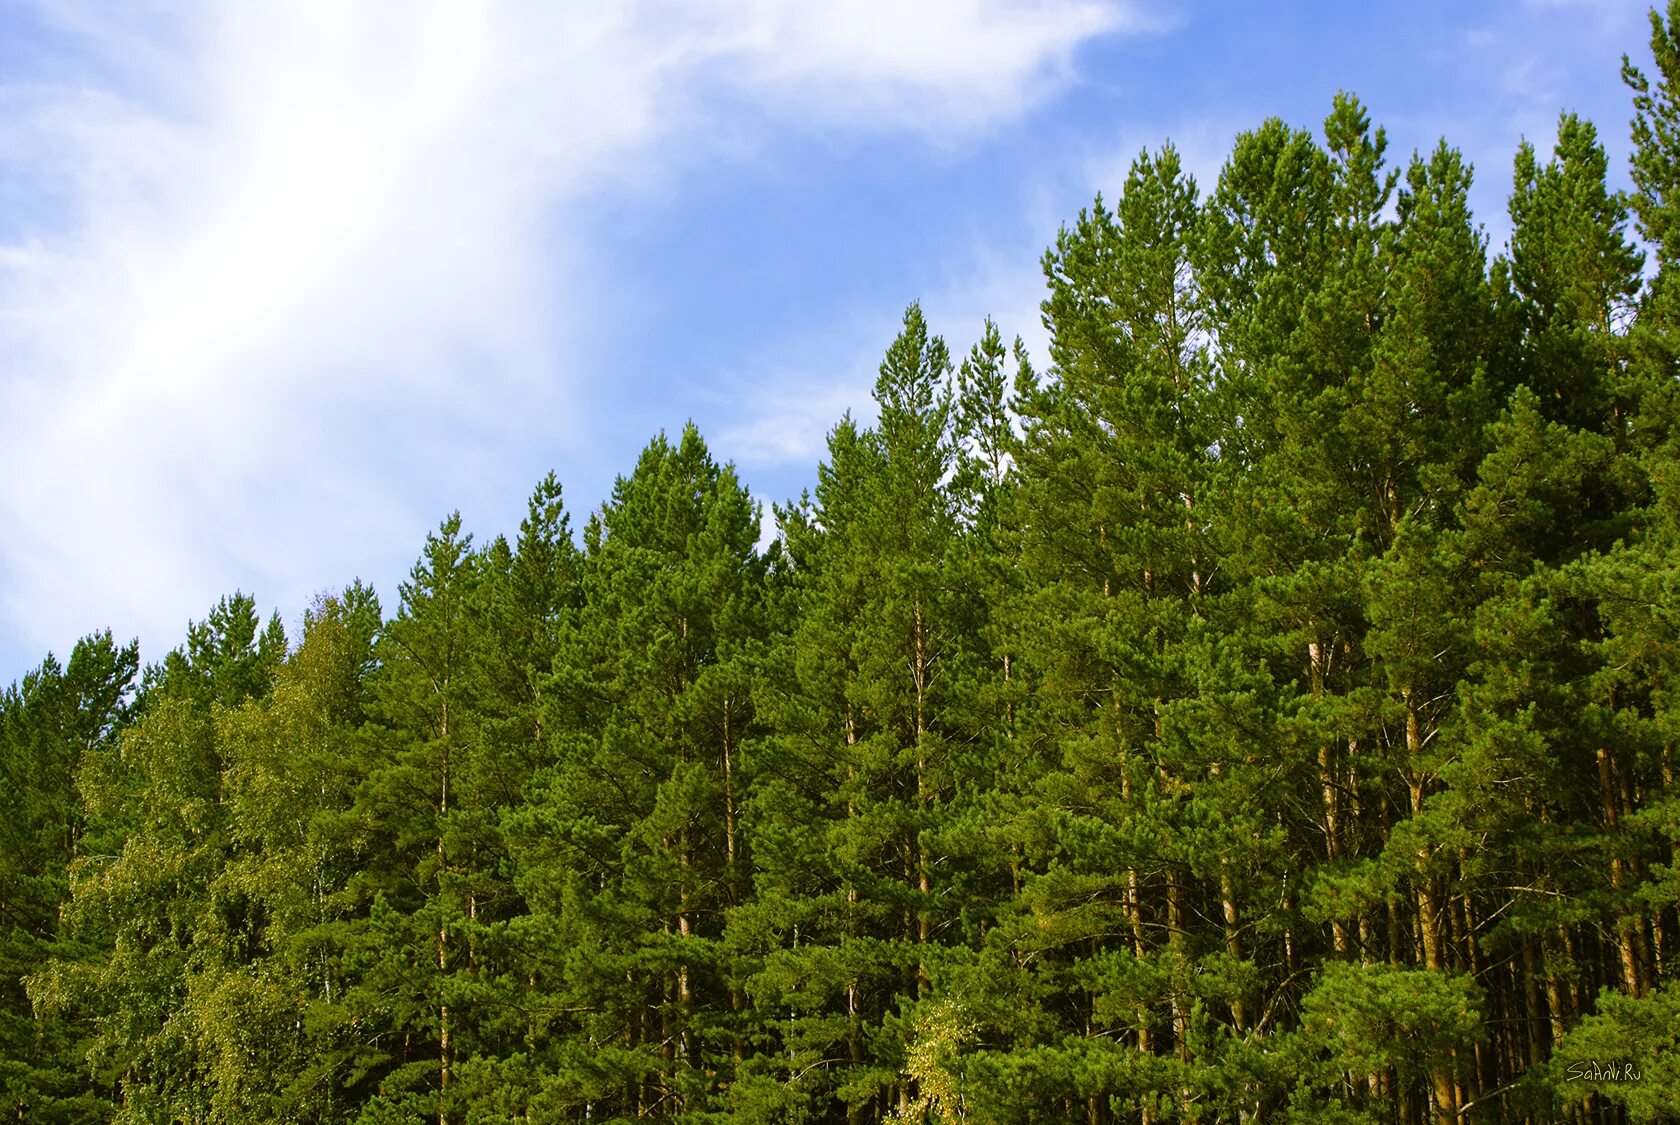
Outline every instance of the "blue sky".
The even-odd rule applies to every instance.
[[[1558,111],[1569,108],[1597,122],[1623,182],[1629,108],[1618,59],[1645,54],[1645,4],[1588,0],[1266,4],[1156,0],[759,0],[503,3],[105,4],[0,0],[0,684],[107,625],[156,660],[223,594],[241,588],[295,627],[313,594],[365,577],[391,606],[427,530],[455,508],[480,539],[515,529],[532,483],[555,468],[579,525],[651,436],[692,419],[762,501],[788,499],[812,481],[827,431],[847,408],[867,417],[873,372],[906,304],[917,298],[959,355],[990,314],[1043,358],[1038,259],[1058,229],[1100,190],[1113,194],[1137,151],[1173,139],[1202,183],[1211,184],[1235,134],[1272,115],[1316,129],[1339,88],[1357,93],[1388,132],[1395,161],[1445,135],[1476,165],[1478,217],[1501,243],[1512,153],[1523,136],[1549,147]]]

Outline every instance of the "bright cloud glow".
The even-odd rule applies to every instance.
[[[314,590],[363,574],[395,573],[442,510],[526,485],[512,452],[542,447],[557,464],[585,435],[571,364],[590,350],[591,293],[570,208],[591,194],[647,182],[707,156],[708,118],[733,97],[764,116],[856,130],[962,135],[1014,119],[1070,81],[1072,52],[1091,38],[1144,25],[1133,9],[1095,0],[814,3],[726,0],[697,12],[689,4],[209,4],[129,16],[69,3],[48,6],[41,20],[75,50],[44,59],[38,75],[0,82],[0,170],[32,205],[5,217],[0,233],[0,633],[16,654],[59,648],[96,625],[146,637],[151,656],[216,596],[239,584],[294,612]],[[832,425],[834,400],[807,402]]]
[[[308,0],[279,4],[20,0],[0,13],[0,684],[93,627],[141,637],[153,659],[220,595],[239,586],[295,618],[314,592],[362,576],[390,596],[429,526],[457,506],[479,533],[514,527],[529,483],[555,468],[576,511],[595,504],[652,433],[698,419],[720,459],[736,459],[760,499],[784,499],[810,483],[827,434],[846,409],[868,421],[875,368],[913,298],[960,359],[989,315],[1045,364],[1040,253],[1099,189],[1112,202],[1135,155],[1170,138],[1207,191],[1237,134],[1272,115],[1316,130],[1338,88],[1357,92],[1388,132],[1395,166],[1444,135],[1476,165],[1475,212],[1500,244],[1514,147],[1524,135],[1547,151],[1560,109],[1595,120],[1623,187],[1629,102],[1618,78],[1622,51],[1644,62],[1645,5],[1609,0],[1505,0],[1395,14],[1361,5],[1227,6],[1200,0],[628,0],[624,3]]]

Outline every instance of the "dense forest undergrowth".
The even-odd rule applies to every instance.
[[[835,427],[814,494],[777,510],[779,540],[759,549],[759,507],[692,429],[652,442],[575,541],[553,476],[538,484],[517,537],[476,544],[452,515],[427,540],[392,616],[361,582],[314,604],[295,639],[240,594],[224,599],[156,666],[104,632],[43,663],[0,697],[0,1113],[27,1122],[512,1122],[1602,1122],[1680,1120],[1680,787],[1680,463],[1676,450],[1680,237],[1680,0],[1652,18],[1654,63],[1633,66],[1633,192],[1615,193],[1594,127],[1565,114],[1550,154],[1524,146],[1515,162],[1509,252],[1493,257],[1466,204],[1471,170],[1447,145],[1394,166],[1358,102],[1338,96],[1320,138],[1273,120],[1239,137],[1217,184],[1200,192],[1170,146],[1138,158],[1117,197],[1082,213],[1045,256],[1051,367],[1040,376],[994,325],[958,364],[912,306],[879,371],[878,422]]]

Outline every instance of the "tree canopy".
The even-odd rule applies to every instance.
[[[1631,191],[1617,191],[1595,126],[1565,113],[1550,144],[1522,143],[1512,169],[1509,246],[1495,252],[1469,209],[1472,169],[1450,144],[1396,158],[1358,99],[1341,93],[1317,131],[1270,120],[1239,136],[1216,182],[1198,185],[1171,144],[1139,154],[1116,192],[1079,213],[1044,256],[1047,367],[991,321],[956,355],[912,304],[879,367],[872,412],[834,425],[812,492],[775,507],[776,536],[761,541],[761,506],[692,425],[654,439],[575,538],[557,479],[539,481],[517,534],[477,541],[453,513],[428,536],[389,613],[359,580],[309,607],[294,638],[241,592],[222,599],[161,662],[96,632],[0,694],[0,1114],[30,1122],[999,1122],[1656,1122],[1680,1117],[1680,691],[1680,349],[1674,342],[1680,221],[1680,0],[1651,15],[1650,60],[1623,64],[1633,98]]]

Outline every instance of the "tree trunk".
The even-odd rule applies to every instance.
[[[1233,960],[1240,961],[1243,956],[1239,925],[1239,916],[1234,882],[1229,861],[1221,861],[1219,876],[1222,918],[1226,951]],[[1245,998],[1239,994],[1231,1001],[1231,1016],[1234,1029],[1239,1035],[1247,1029],[1247,1013]],[[1218,761],[1210,764],[1210,774],[1216,778],[1221,777],[1221,767]]]
[[[686,1063],[690,1057],[688,1026],[692,1016],[692,994],[688,958],[687,941],[693,932],[689,898],[689,886],[691,862],[688,830],[685,828],[679,832],[679,903],[678,923],[679,945],[684,951],[677,967],[677,1000],[681,1025],[678,1032],[677,1049],[679,1057]]]
[[[1632,920],[1624,914],[1617,921],[1614,940],[1617,949],[1623,990],[1632,997],[1641,996],[1642,977],[1632,929]],[[1617,833],[1618,815],[1614,759],[1607,748],[1599,747],[1596,753],[1604,825],[1610,835],[1612,849],[1617,849],[1619,842]],[[1623,858],[1613,850],[1610,859],[1610,879],[1616,911],[1621,914],[1626,908],[1627,871]]]
[[[1228,955],[1236,961],[1241,961],[1243,954],[1239,924],[1239,918],[1234,881],[1228,863],[1221,868],[1220,884],[1226,948]],[[1234,1030],[1240,1035],[1248,1029],[1248,1019],[1246,999],[1240,994],[1233,997],[1231,1004],[1231,1014]]]
[[[1538,1066],[1545,1059],[1545,1049],[1542,1038],[1539,956],[1534,938],[1525,934],[1522,940],[1522,970],[1525,1010],[1524,1022],[1526,1033],[1528,1055],[1527,1062],[1529,1066]]]
[[[1430,871],[1432,853],[1426,844],[1418,849],[1416,894],[1425,968],[1437,973],[1446,969],[1442,937],[1442,914]],[[1406,694],[1406,735],[1411,774],[1409,785],[1412,817],[1421,816],[1424,795],[1424,782],[1419,763],[1422,747],[1420,719],[1409,689]],[[1449,1061],[1435,1060],[1430,1064],[1429,1073],[1437,1119],[1444,1123],[1454,1123],[1457,1117],[1457,1101],[1454,1068]]]
[[[445,699],[441,711],[440,736],[442,743],[442,762],[440,775],[439,820],[439,836],[436,847],[439,873],[438,905],[441,914],[446,908],[441,884],[447,871],[446,852],[443,837],[443,823],[449,809],[450,761],[448,723],[448,705]],[[450,1011],[448,1005],[440,1001],[438,1008],[439,1016],[438,1048],[439,1074],[438,1125],[448,1125],[446,1095],[451,1076]],[[447,929],[441,918],[437,936],[437,963],[441,985],[447,966]]]
[[[1141,884],[1138,869],[1129,866],[1126,873],[1126,913],[1132,933],[1134,956],[1141,962],[1145,956],[1146,947],[1141,909]],[[1153,1035],[1150,1025],[1150,1012],[1146,1006],[1137,1010],[1138,1027],[1137,1042],[1139,1052],[1146,1055],[1154,1053]],[[1120,765],[1122,802],[1129,807],[1132,794],[1129,772],[1123,751]],[[1152,1109],[1144,1108],[1140,1119],[1143,1125],[1154,1125],[1155,1117]]]
[[[1551,1038],[1550,1049],[1555,1052],[1561,1044],[1573,1014],[1567,982],[1562,979],[1560,966],[1556,963],[1562,956],[1563,944],[1556,935],[1566,934],[1565,928],[1560,925],[1554,935],[1548,935],[1549,954],[1545,968],[1546,997],[1550,1018]]]
[[[1335,743],[1327,742],[1320,746],[1318,761],[1323,828],[1327,861],[1333,864],[1341,857],[1341,831],[1340,788],[1337,776],[1338,767]],[[1326,645],[1314,639],[1308,646],[1309,681],[1313,698],[1320,701],[1325,694],[1331,662],[1331,655]],[[1338,960],[1350,960],[1351,944],[1345,920],[1337,916],[1331,920],[1332,944]]]
[[[913,662],[915,695],[916,791],[917,822],[921,821],[929,801],[926,752],[927,736],[927,697],[929,682],[929,660],[923,607],[919,593],[914,600]],[[923,951],[930,941],[931,885],[927,859],[917,839],[914,844],[914,860],[919,896],[916,936],[919,952],[916,971],[915,995],[920,999],[926,992],[930,982]]]

